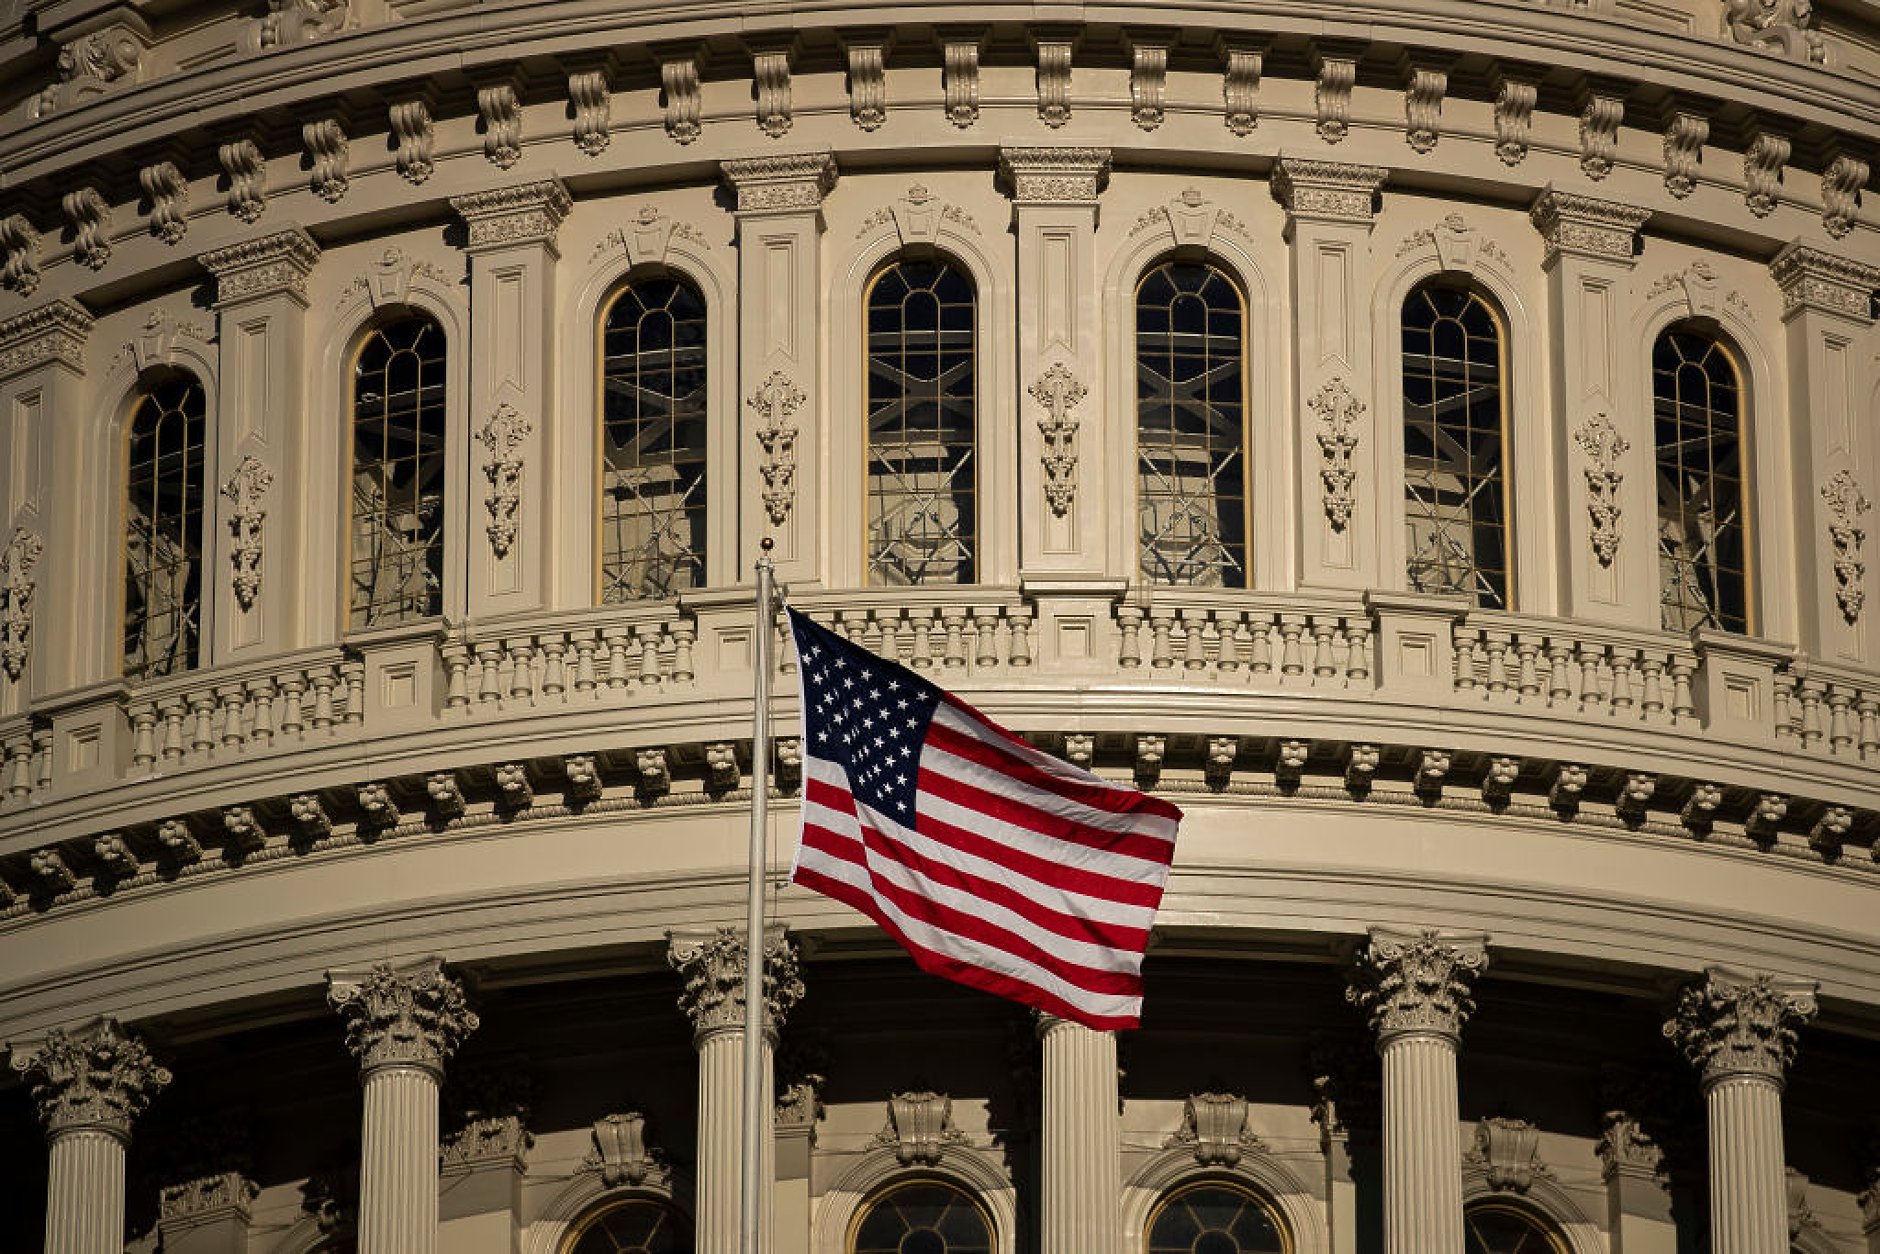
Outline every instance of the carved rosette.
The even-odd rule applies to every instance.
[[[760,424],[755,433],[765,454],[759,468],[764,484],[762,499],[771,525],[780,526],[786,521],[794,502],[794,477],[798,429],[793,417],[807,398],[804,392],[782,370],[775,370],[745,402],[759,415]]]
[[[1620,541],[1618,522],[1621,515],[1619,492],[1624,476],[1617,467],[1621,458],[1629,451],[1630,444],[1601,411],[1588,419],[1573,433],[1575,440],[1587,456],[1588,463],[1583,469],[1588,495],[1588,508],[1592,523],[1590,538],[1592,548],[1601,565],[1610,566],[1616,557]]]
[[[1355,425],[1367,407],[1353,395],[1341,379],[1329,379],[1308,401],[1307,406],[1318,416],[1319,428],[1316,438],[1321,450],[1321,472],[1324,511],[1333,528],[1341,531],[1349,526],[1355,506],[1355,479],[1354,453],[1360,440]]]
[[[155,1063],[142,1041],[124,1032],[114,1019],[102,1018],[72,1032],[53,1030],[36,1049],[15,1051],[11,1065],[25,1080],[49,1141],[71,1131],[103,1131],[127,1143],[132,1125],[155,1095],[170,1083],[172,1073]]]
[[[685,981],[679,1004],[693,1024],[695,1045],[714,1033],[742,1030],[745,1022],[745,941],[739,929],[723,928],[711,931],[669,933],[669,962]],[[805,991],[794,946],[780,931],[765,939],[763,978],[767,1034],[774,1044],[780,1025]]]
[[[1062,362],[1052,364],[1027,390],[1046,412],[1037,422],[1043,439],[1042,458],[1045,496],[1054,514],[1064,517],[1076,497],[1078,459],[1075,443],[1079,423],[1072,412],[1087,394],[1087,389]]]
[[[262,503],[274,479],[272,472],[254,455],[245,455],[230,478],[222,485],[221,492],[233,505],[229,523],[233,536],[231,555],[233,590],[242,609],[251,610],[258,595],[261,582],[266,511]]]
[[[1845,620],[1851,625],[1857,621],[1863,608],[1865,566],[1862,552],[1866,532],[1860,521],[1871,506],[1856,480],[1847,470],[1841,469],[1820,487],[1820,494],[1830,510],[1828,530],[1833,551],[1832,564],[1836,581],[1836,598]]]
[[[1705,1089],[1728,1079],[1747,1078],[1763,1080],[1780,1087],[1795,1053],[1798,1029],[1817,1014],[1814,982],[1757,974],[1751,975],[1714,967],[1707,970],[1705,981],[1686,989],[1662,1031],[1699,1070]]]
[[[479,1017],[469,1009],[462,987],[454,977],[444,971],[441,959],[431,957],[397,968],[383,962],[360,974],[329,973],[328,1002],[343,1018],[347,1047],[359,1061],[362,1076],[385,1067],[413,1067],[437,1075],[465,1038],[479,1027]]]
[[[0,667],[11,681],[19,681],[29,657],[33,605],[36,593],[35,570],[45,548],[41,538],[24,527],[17,527],[0,555]]]
[[[468,230],[467,251],[472,253],[533,244],[553,251],[558,228],[573,204],[570,196],[560,179],[552,178],[449,198],[452,207],[464,221]]]
[[[1378,1035],[1380,1049],[1394,1039],[1406,1035],[1436,1036],[1456,1043],[1462,1027],[1475,1010],[1470,985],[1488,966],[1485,935],[1426,931],[1409,934],[1374,928],[1352,972],[1346,1000],[1368,1013],[1370,1025]]]
[[[486,529],[494,555],[500,560],[508,555],[518,534],[522,478],[526,461],[519,453],[534,428],[510,403],[502,402],[478,432],[478,438],[489,454],[483,470],[490,486],[485,506],[491,518]]]

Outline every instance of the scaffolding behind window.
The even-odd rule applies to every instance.
[[[136,404],[127,432],[125,554],[122,655],[124,677],[133,680],[151,679],[192,669],[198,665],[201,625],[203,504],[206,410],[204,389],[194,378],[179,376],[152,385]]]
[[[379,325],[368,334],[357,355],[352,384],[353,447],[350,518],[350,625],[355,628],[382,626],[441,614],[445,531],[446,433],[446,345],[441,328],[430,317],[412,315]]]
[[[1737,368],[1724,347],[1714,338],[1674,328],[1659,336],[1652,353],[1656,453],[1661,624],[1670,631],[1705,627],[1740,633],[1749,631],[1747,552],[1744,513],[1741,392]]]

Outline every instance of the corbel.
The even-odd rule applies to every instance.
[[[1578,94],[1579,119],[1580,163],[1583,172],[1594,181],[1602,180],[1609,175],[1617,155],[1617,132],[1625,113],[1625,85],[1618,82],[1594,78],[1583,85]]]
[[[1356,80],[1357,65],[1364,46],[1339,41],[1319,40],[1311,48],[1310,64],[1314,79],[1314,103],[1317,132],[1327,144],[1340,143],[1349,133],[1351,99]]]
[[[1440,139],[1441,113],[1448,86],[1451,65],[1449,59],[1419,53],[1413,57],[1407,54],[1397,64],[1405,95],[1406,143],[1416,152],[1421,154],[1433,151]]]
[[[1166,92],[1169,52],[1179,33],[1170,28],[1140,27],[1124,29],[1122,42],[1131,62],[1130,85],[1132,122],[1144,131],[1152,131],[1161,126],[1167,117]]]
[[[950,122],[961,130],[971,126],[978,120],[980,110],[979,58],[987,37],[985,27],[942,27],[938,34],[942,47],[944,108]]]
[[[1215,50],[1222,62],[1223,82],[1223,119],[1225,127],[1236,136],[1245,136],[1254,130],[1258,122],[1258,92],[1263,66],[1264,47],[1261,43],[1216,35]]]
[[[695,43],[653,44],[651,51],[659,65],[663,99],[663,125],[669,137],[682,146],[695,142],[701,133],[702,103],[701,82],[706,54],[702,46]]]
[[[880,128],[887,119],[885,64],[893,43],[893,31],[888,28],[863,28],[842,33],[840,40],[847,62],[851,118],[862,131],[871,132]]]
[[[793,35],[786,38],[746,37],[745,43],[752,61],[755,90],[755,116],[758,129],[771,138],[779,138],[788,133],[793,124],[791,78],[793,62],[799,51],[799,42]]]
[[[1029,29],[1028,34],[1035,55],[1035,76],[1038,117],[1048,128],[1057,129],[1067,124],[1071,116],[1070,94],[1073,54],[1082,29],[1071,26],[1044,25]]]
[[[1490,74],[1489,85],[1494,94],[1495,149],[1498,159],[1510,167],[1520,164],[1529,152],[1532,114],[1538,98],[1538,84],[1543,72],[1541,68],[1521,65],[1498,65]]]

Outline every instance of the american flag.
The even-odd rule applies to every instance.
[[[804,724],[803,829],[792,880],[860,910],[897,939],[922,969],[1102,1030],[1137,1026],[1142,1000],[1141,961],[1172,858],[1180,812],[1173,805],[1108,781],[1035,749],[918,674],[850,643],[792,609]]]

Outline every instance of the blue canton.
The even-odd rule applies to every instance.
[[[802,683],[809,754],[841,765],[847,773],[856,801],[913,828],[920,752],[942,690],[900,665],[883,659],[848,642],[792,609],[790,613]]]

